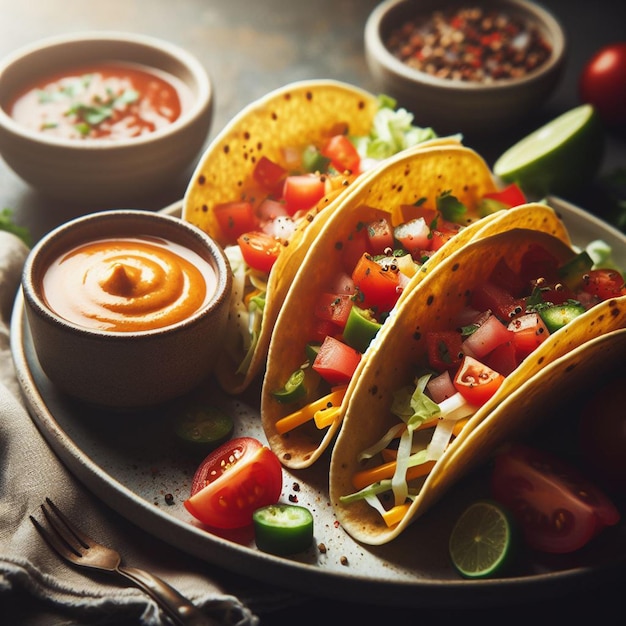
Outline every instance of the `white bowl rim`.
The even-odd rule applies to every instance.
[[[30,301],[37,310],[39,315],[60,327],[71,329],[74,335],[79,336],[104,338],[108,341],[127,341],[131,338],[138,339],[147,339],[176,333],[199,322],[225,298],[229,301],[232,282],[230,265],[224,251],[215,240],[197,226],[176,216],[143,209],[106,209],[78,217],[57,226],[40,239],[31,250],[24,264],[22,274],[22,288],[26,300]],[[183,320],[161,327],[150,329],[127,332],[88,328],[75,323],[59,315],[44,303],[34,284],[33,275],[36,259],[40,251],[46,247],[57,238],[62,237],[66,231],[80,229],[85,223],[105,219],[141,219],[145,217],[152,221],[167,222],[178,228],[186,230],[205,243],[216,265],[215,269],[217,278],[215,292],[200,308]],[[226,301],[222,306],[229,306]]]
[[[16,135],[30,141],[45,145],[72,149],[113,150],[136,147],[163,139],[194,123],[205,114],[207,107],[210,107],[213,91],[211,79],[205,68],[195,56],[180,46],[154,36],[115,30],[104,30],[100,31],[84,31],[47,37],[22,46],[0,60],[0,79],[4,70],[27,55],[43,51],[47,48],[89,41],[103,41],[131,43],[158,50],[183,63],[189,70],[194,79],[197,92],[194,96],[190,107],[171,123],[153,132],[137,137],[112,141],[104,141],[97,139],[84,139],[80,140],[46,136],[42,133],[28,129],[17,122],[0,106],[0,124]]]
[[[384,0],[370,13],[365,26],[365,44],[370,50],[371,55],[389,70],[407,80],[420,82],[426,85],[453,91],[499,91],[503,89],[515,89],[522,85],[532,83],[548,73],[562,62],[566,48],[566,37],[562,26],[554,16],[541,5],[525,0],[491,0],[490,4],[510,5],[533,14],[538,23],[543,23],[554,36],[552,53],[548,61],[535,70],[521,78],[497,80],[491,83],[465,81],[454,79],[436,77],[412,68],[392,54],[379,36],[379,29],[382,19],[398,5],[410,4],[413,0]],[[443,1],[436,7],[440,9],[446,8]],[[454,4],[464,4],[458,0]]]

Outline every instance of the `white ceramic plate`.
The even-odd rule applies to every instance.
[[[47,441],[78,479],[115,510],[153,535],[189,553],[230,570],[290,589],[345,600],[420,607],[449,605],[470,606],[493,603],[496,587],[499,601],[538,597],[548,593],[550,585],[582,587],[590,576],[606,574],[626,558],[626,529],[623,524],[598,537],[592,550],[558,558],[529,554],[510,577],[483,581],[462,581],[449,563],[447,541],[454,521],[471,500],[488,495],[487,482],[479,469],[449,493],[439,505],[390,545],[375,547],[358,545],[337,526],[327,497],[327,456],[309,470],[291,473],[285,470],[282,501],[295,501],[310,508],[315,520],[315,543],[309,551],[292,558],[273,557],[257,550],[250,529],[217,536],[196,525],[181,503],[188,497],[192,475],[199,462],[173,445],[168,419],[176,410],[176,404],[143,414],[123,415],[87,410],[59,392],[42,372],[35,355],[21,297],[17,296],[11,330],[13,354],[17,371],[33,419]],[[581,245],[600,237],[613,247],[615,260],[626,268],[626,236],[578,208],[554,198],[551,203],[562,215],[575,243]],[[206,392],[211,402],[228,410],[236,419],[236,435],[246,434],[264,440],[258,412],[259,388],[238,399],[223,395],[211,380]],[[164,210],[170,213],[180,213],[179,203]]]

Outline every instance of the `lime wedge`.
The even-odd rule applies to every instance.
[[[496,503],[488,501],[480,501],[471,505],[463,512],[453,528],[449,542],[449,552],[452,562],[461,575],[467,578],[487,578],[499,572],[508,561],[512,543],[512,525],[508,513]]]
[[[540,199],[549,193],[568,197],[591,182],[597,173],[604,151],[604,130],[596,110],[589,103],[570,110],[549,122],[512,146],[496,160],[493,170],[495,175],[505,182],[515,182],[522,188],[529,198]]]

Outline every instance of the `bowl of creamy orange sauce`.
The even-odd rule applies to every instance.
[[[211,80],[202,64],[188,51],[164,40],[137,34],[102,31],[70,34],[35,42],[16,51],[0,61],[0,152],[7,165],[27,183],[46,196],[71,202],[96,204],[101,207],[132,205],[132,199],[174,187],[178,181],[182,190],[192,167],[204,148],[208,138],[213,112],[213,92]]]
[[[22,285],[25,310],[36,354],[44,372],[62,391],[88,404],[117,409],[133,409],[160,404],[187,393],[208,379],[218,362],[227,317],[232,281],[227,259],[221,247],[204,232],[180,218],[150,211],[121,209],[96,212],[61,225],[42,238],[31,251],[24,266]]]

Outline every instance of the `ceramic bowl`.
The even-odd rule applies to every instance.
[[[211,80],[201,63],[186,51],[166,41],[130,33],[101,31],[70,34],[36,42],[17,51],[0,61],[0,152],[7,165],[26,182],[47,196],[69,202],[87,204],[96,203],[101,209],[129,206],[134,197],[155,193],[179,180],[183,182],[188,170],[202,151],[211,125],[213,109],[213,90]],[[180,116],[170,124],[153,132],[130,138],[100,139],[75,139],[49,135],[38,128],[32,129],[12,118],[12,103],[17,95],[43,80],[77,66],[85,67],[104,62],[119,62],[142,65],[175,78],[184,93],[184,107]]]
[[[230,267],[222,248],[201,230],[180,218],[150,211],[118,209],[92,213],[63,224],[47,234],[33,247],[24,265],[22,284],[26,313],[36,354],[43,370],[51,381],[63,392],[88,404],[118,409],[131,409],[159,404],[183,395],[197,386],[211,374],[218,357],[227,320],[232,282]],[[44,286],[44,277],[55,260],[79,246],[98,239],[147,238],[168,241],[195,254],[195,266],[199,267],[202,259],[212,271],[215,288],[207,291],[207,296],[201,306],[178,321],[159,328],[128,331],[94,328],[52,308]],[[69,291],[71,300],[76,301],[73,282]]]
[[[367,64],[379,90],[396,98],[399,103],[415,114],[415,122],[423,126],[432,126],[439,134],[458,133],[479,136],[489,135],[512,127],[538,107],[548,98],[560,79],[566,55],[566,40],[564,32],[558,21],[540,5],[522,0],[490,0],[472,5],[451,0],[386,0],[377,6],[370,15],[366,23],[364,38]],[[551,53],[541,65],[524,73],[521,77],[497,79],[489,82],[485,80],[468,80],[457,77],[444,77],[431,73],[422,67],[418,68],[391,52],[389,41],[391,33],[419,15],[429,16],[435,11],[442,11],[459,6],[479,6],[486,11],[493,6],[508,15],[520,17],[527,23],[533,24],[537,31],[551,47]]]

